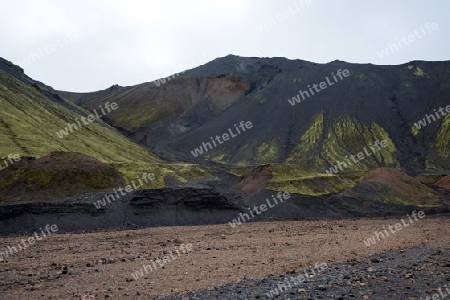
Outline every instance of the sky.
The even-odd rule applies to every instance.
[[[444,0],[241,0],[75,0],[1,0],[0,33],[1,39],[0,56],[22,67],[27,75],[59,90],[78,92],[87,92],[105,89],[115,84],[129,86],[151,81],[193,68],[229,54],[250,57],[283,57],[321,63],[326,63],[337,59],[354,63],[370,63],[384,65],[396,65],[415,60],[442,61],[450,59],[450,17],[450,1]]]

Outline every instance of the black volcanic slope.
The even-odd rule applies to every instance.
[[[61,93],[86,108],[94,107],[106,101],[126,102],[135,106],[125,114],[111,116],[109,123],[121,129],[137,141],[157,151],[168,152],[178,157],[195,161],[206,158],[235,165],[257,165],[269,163],[287,163],[297,165],[311,172],[325,173],[327,169],[351,154],[356,154],[376,141],[386,140],[388,145],[383,151],[352,166],[347,171],[365,170],[383,166],[399,168],[411,174],[426,172],[448,173],[450,166],[449,146],[450,118],[442,116],[419,130],[413,124],[437,110],[450,105],[450,62],[432,62],[416,61],[396,66],[380,66],[369,64],[353,64],[341,61],[320,64],[282,58],[247,58],[229,55],[188,71],[158,87],[152,82],[132,87],[113,87],[108,90],[87,94]],[[252,121],[253,128],[195,158],[190,152],[217,135],[225,133],[241,121]],[[325,89],[312,93],[299,103],[292,105],[287,101],[320,82],[326,82]],[[339,70],[348,70],[347,77],[333,79]],[[333,84],[327,84],[327,77]],[[140,122],[129,121],[138,118]]]
[[[322,64],[282,58],[248,58],[229,55],[185,72],[165,82],[151,82],[129,87],[113,86],[107,90],[82,94],[59,92],[65,97],[87,109],[92,109],[108,101],[113,101],[126,108],[108,116],[107,123],[164,158],[194,162],[211,166],[218,176],[217,182],[207,182],[221,185],[242,194],[235,202],[243,209],[256,205],[276,191],[290,192],[292,196],[291,202],[270,210],[263,218],[289,218],[376,215],[406,212],[415,207],[439,211],[448,209],[448,191],[432,185],[450,172],[450,114],[446,113],[450,106],[450,62],[432,62],[416,61],[396,66],[378,66],[370,64],[355,64],[339,61]],[[238,135],[234,125],[242,121],[252,125]],[[337,174],[329,176],[330,167],[348,161]],[[228,133],[229,140],[212,143],[211,138]],[[430,121],[419,129],[414,124],[431,114]],[[360,154],[364,157],[351,164],[351,155]],[[222,174],[224,170],[236,176],[232,181]],[[384,141],[384,146],[378,150],[374,144]],[[445,109],[438,118],[435,110]],[[194,151],[202,146],[202,153]]]

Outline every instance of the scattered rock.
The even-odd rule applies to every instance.
[[[450,250],[442,251],[434,256],[427,256],[437,250],[430,246],[422,246],[417,248],[404,249],[402,254],[397,249],[359,260],[351,259],[344,263],[337,263],[328,266],[327,270],[319,272],[294,286],[284,288],[275,299],[298,299],[294,295],[302,294],[302,298],[309,295],[308,299],[364,299],[416,299],[413,297],[405,297],[405,290],[410,294],[427,296],[426,287],[429,293],[435,293],[445,280],[450,281],[449,276],[445,276],[444,267],[441,260],[450,258]],[[288,280],[296,274],[305,274],[300,271],[293,274],[288,271],[286,275],[274,276],[259,280],[244,279],[243,281],[226,285],[209,290],[199,291],[182,295],[178,295],[156,298],[162,300],[188,299],[192,300],[215,299],[268,299],[265,293],[278,289],[280,285],[292,281]],[[420,284],[408,285],[406,279],[414,279],[419,282],[428,284]],[[404,270],[414,270],[415,273],[407,272],[402,276],[398,275]],[[428,270],[416,268],[425,264],[428,266]],[[405,261],[403,254],[412,259]],[[377,264],[377,268],[372,267],[373,262]],[[358,288],[358,295],[353,291]],[[334,294],[334,298],[330,294]]]

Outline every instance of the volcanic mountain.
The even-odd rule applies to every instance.
[[[417,61],[395,66],[379,66],[371,64],[354,64],[336,60],[325,64],[281,58],[259,58],[228,55],[163,81],[145,83],[130,87],[114,86],[107,90],[85,94],[60,92],[60,94],[87,109],[92,109],[106,101],[114,101],[127,107],[126,111],[118,111],[110,115],[106,121],[140,144],[169,159],[176,159],[210,165],[215,162],[236,175],[245,176],[254,168],[267,164],[271,164],[272,178],[267,184],[268,189],[281,190],[308,196],[330,196],[354,187],[360,178],[371,170],[382,167],[393,168],[412,176],[420,174],[448,175],[450,168],[450,102],[450,62],[433,62]],[[246,122],[251,122],[252,128],[238,134],[235,129]],[[217,139],[225,133],[232,136],[228,141]]]
[[[46,190],[39,198],[20,191],[30,186],[24,174],[36,169],[48,174],[48,162],[54,169],[61,165],[61,159],[91,161],[106,172],[99,182],[93,168],[88,168],[87,184],[80,183],[82,168],[56,169],[54,174],[76,178],[76,188],[66,180],[63,189],[72,191],[68,196],[84,193],[106,193],[121,184],[128,184],[143,172],[154,172],[157,178],[141,191],[128,194],[119,205],[94,212],[104,214],[109,225],[101,228],[114,228],[125,223],[135,223],[139,226],[199,224],[227,222],[236,215],[281,191],[290,193],[290,200],[253,220],[362,216],[402,214],[418,208],[433,212],[449,210],[449,196],[446,180],[450,172],[450,116],[450,62],[415,61],[395,66],[381,66],[334,61],[324,64],[281,58],[260,58],[229,55],[169,78],[127,87],[115,85],[105,90],[89,93],[58,91],[26,76],[21,68],[5,60],[0,60],[0,105],[1,155],[17,154],[40,162],[19,164],[0,174],[0,188],[4,189],[9,203],[23,200],[46,201],[48,190],[58,187],[50,183],[52,176],[34,176],[33,191]],[[61,137],[56,134],[100,108],[115,102],[116,108],[90,124]],[[85,228],[98,228],[88,217]],[[15,215],[9,208],[3,212],[8,216]],[[69,219],[66,230],[73,229],[73,224]],[[62,155],[62,151],[79,154]],[[29,210],[22,204],[20,212]],[[84,212],[92,213],[92,206]],[[61,198],[64,193],[55,193]]]
[[[207,159],[235,166],[258,165],[272,163],[293,164],[311,172],[323,173],[331,167],[379,141],[386,140],[387,146],[373,155],[348,166],[345,171],[360,171],[378,167],[400,168],[411,175],[424,172],[437,173],[450,170],[450,117],[445,109],[450,103],[450,62],[434,62],[416,61],[396,66],[378,66],[370,64],[355,64],[339,61],[322,64],[282,58],[248,58],[229,55],[188,71],[165,83],[150,82],[130,87],[114,86],[107,90],[81,94],[64,92],[60,94],[86,109],[93,109],[106,101],[114,101],[127,107],[108,115],[107,122],[144,146],[192,161]],[[252,121],[253,128],[227,142],[220,143],[216,140],[217,147],[201,147],[204,153],[195,157],[191,151],[214,138],[233,129],[242,121]],[[347,76],[341,76],[345,69]],[[437,112],[441,107],[444,113]]]

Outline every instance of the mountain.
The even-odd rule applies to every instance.
[[[449,142],[450,118],[445,109],[450,103],[450,62],[432,62],[416,61],[396,66],[378,66],[370,64],[355,64],[339,61],[322,64],[282,58],[248,58],[229,55],[183,73],[164,83],[150,82],[131,87],[115,87],[95,93],[60,93],[67,98],[87,109],[92,109],[108,100],[127,105],[126,110],[118,111],[108,116],[108,123],[118,128],[142,145],[194,161],[205,158],[232,165],[254,166],[270,163],[294,164],[312,172],[323,173],[352,155],[368,149],[376,142],[386,141],[387,146],[371,155],[348,166],[345,171],[361,171],[379,167],[399,168],[412,175],[424,172],[432,173],[450,170]],[[203,154],[193,155],[191,151],[230,129],[236,134],[234,125],[242,121],[251,121],[253,128],[235,137],[232,142],[217,143],[211,147],[202,147]],[[341,75],[346,69],[346,76]]]
[[[285,191],[311,197],[340,195],[347,191],[361,198],[377,195],[377,185],[359,182],[363,176],[378,168],[388,168],[405,172],[404,178],[421,174],[428,176],[449,174],[450,166],[449,144],[450,130],[450,76],[450,61],[434,62],[416,61],[396,66],[378,66],[370,64],[354,64],[336,60],[326,64],[280,58],[259,58],[230,55],[165,79],[129,87],[114,86],[107,90],[83,94],[60,92],[67,98],[87,109],[92,109],[108,100],[127,105],[127,110],[110,115],[107,122],[137,142],[168,158],[175,158],[208,165],[215,162],[236,176],[246,176],[253,169],[265,164],[271,164],[271,179],[263,186],[268,189]],[[228,141],[215,139],[227,133]],[[251,128],[244,127],[251,122]]]
[[[0,222],[6,233],[17,233],[13,219],[32,230],[36,220],[55,220],[55,214],[65,216],[59,223],[64,231],[179,225],[195,225],[244,220],[249,210],[281,193],[289,198],[281,205],[274,205],[264,214],[252,216],[252,221],[283,219],[401,215],[419,209],[431,213],[448,211],[450,203],[448,183],[450,172],[449,142],[450,110],[450,63],[415,61],[400,66],[379,66],[335,61],[325,64],[279,58],[247,58],[230,55],[167,78],[128,87],[114,85],[105,90],[89,93],[58,91],[26,76],[21,69],[5,60],[0,60],[0,127],[2,131],[0,153],[7,163],[8,155],[19,154],[23,159],[0,172],[0,186],[3,202],[38,201],[35,205],[27,203],[0,207]],[[155,179],[122,197],[114,197],[110,191],[153,171]],[[43,203],[55,199],[56,204]]]
[[[2,193],[0,201],[47,200],[51,197],[73,196],[86,191],[106,191],[121,182],[124,184],[146,172],[155,172],[155,178],[146,187],[159,187],[167,185],[166,180],[184,182],[190,179],[207,175],[206,169],[200,166],[183,163],[168,163],[122,135],[99,118],[94,118],[93,123],[81,119],[93,114],[63,98],[51,88],[28,77],[21,68],[4,59],[0,59],[0,155],[4,171],[0,173],[0,187]],[[57,186],[52,185],[61,178],[65,178],[64,184]],[[16,162],[8,159],[8,155],[22,158]],[[98,166],[92,170],[82,163]],[[42,157],[45,163],[33,162]],[[69,155],[58,155],[58,153],[74,153]],[[54,159],[45,159],[46,155]],[[80,180],[86,183],[79,185]]]

